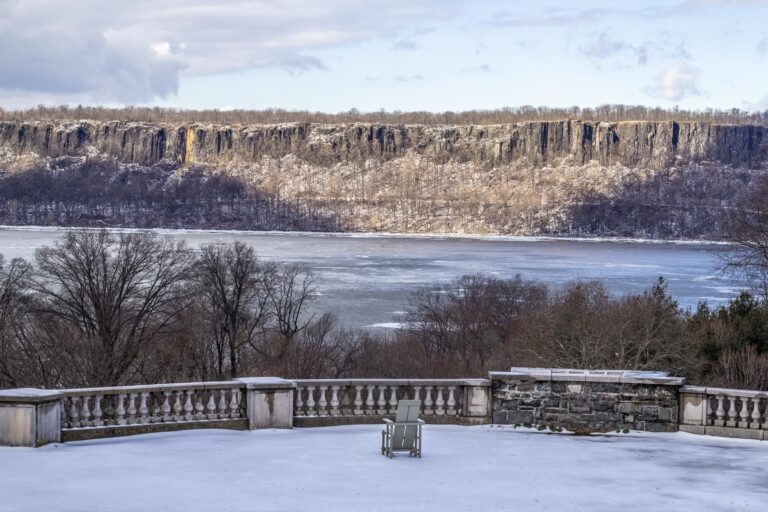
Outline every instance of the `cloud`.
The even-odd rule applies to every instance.
[[[415,41],[411,40],[400,40],[392,45],[392,49],[398,51],[414,51],[420,48]]]
[[[397,75],[393,77],[394,80],[398,82],[413,82],[423,80],[423,75],[419,74],[413,74],[411,75]]]
[[[645,90],[650,96],[671,101],[679,101],[692,96],[696,96],[701,94],[699,83],[702,74],[701,69],[686,62],[678,62],[656,76],[651,86]]]
[[[768,53],[768,34],[764,34],[763,38],[759,41],[757,45],[757,49],[761,56],[766,56]]]
[[[461,69],[459,73],[463,74],[480,72],[483,73],[487,73],[491,71],[491,66],[488,64],[483,64],[479,65],[466,68]]]
[[[665,32],[658,35],[663,44],[649,40],[634,44],[612,38],[605,32],[600,32],[593,35],[590,40],[579,48],[579,52],[583,55],[598,63],[615,58],[623,62],[630,58],[640,65],[646,65],[650,59],[658,57],[663,58],[689,59],[690,56],[681,40],[675,41],[675,36]]]
[[[0,0],[0,99],[25,96],[72,98],[103,102],[141,103],[176,94],[181,76],[238,72],[249,69],[273,67],[295,74],[328,68],[314,53],[322,49],[355,43],[381,37],[391,37],[420,24],[446,19],[453,15],[453,7],[437,0],[391,0],[385,4],[369,4],[355,0],[280,0],[220,0],[214,3],[202,0],[133,0],[129,2],[105,2],[98,0]]]

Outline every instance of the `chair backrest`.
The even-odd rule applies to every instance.
[[[396,414],[395,422],[400,423],[404,422],[409,423],[413,423],[417,422],[419,416],[421,405],[421,400],[402,400],[398,402],[398,408]]]
[[[407,449],[411,449],[415,447],[415,442],[418,426],[414,425],[398,425],[398,423],[416,423],[419,417],[421,402],[420,400],[401,400],[398,405],[394,427],[391,440],[393,449],[398,450]]]

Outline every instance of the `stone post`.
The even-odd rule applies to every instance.
[[[246,400],[247,414],[249,422],[249,429],[278,428],[292,428],[293,424],[294,404],[294,391],[296,387],[296,383],[292,381],[274,377],[252,377],[235,379],[245,385],[247,394]]]
[[[463,404],[463,416],[470,418],[487,418],[490,423],[491,413],[491,381],[487,379],[468,379],[463,382],[464,389]]]
[[[51,442],[61,442],[61,402],[63,395],[58,391],[28,388],[0,390],[0,446],[38,447]]]

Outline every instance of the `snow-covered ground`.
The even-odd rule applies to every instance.
[[[331,511],[335,512],[412,511],[615,511],[619,510],[698,511],[766,510],[768,503],[768,442],[722,439],[684,434],[638,434],[583,437],[490,427],[426,426],[424,436],[424,457],[418,460],[403,454],[390,461],[379,454],[380,427],[363,425],[308,429],[251,431],[200,430],[51,445],[38,449],[0,448],[0,511]]]

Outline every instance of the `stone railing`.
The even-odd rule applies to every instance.
[[[294,421],[303,426],[366,422],[365,418],[378,419],[395,413],[399,400],[412,399],[421,401],[421,414],[427,422],[472,423],[487,423],[490,419],[490,400],[489,395],[490,381],[486,379],[334,379],[328,380],[315,379],[311,380],[295,380],[296,386],[294,401]]]
[[[244,407],[245,385],[237,381],[214,382],[97,388],[67,389],[61,391],[61,426],[63,439],[82,436],[73,434],[77,431],[89,429],[112,430],[150,425],[168,425],[195,422],[215,422],[218,428],[230,428],[227,422],[242,422],[246,416]],[[102,436],[104,432],[93,431],[88,436]]]
[[[757,439],[768,439],[768,392],[692,386],[682,386],[680,390],[680,430],[693,433]]]
[[[429,423],[484,424],[525,424],[567,429],[582,433],[617,430],[678,431],[720,436],[768,439],[768,392],[685,386],[684,379],[657,372],[531,368],[513,368],[506,372],[490,372],[489,379],[333,379],[287,380],[272,377],[244,378],[228,381],[53,390],[27,389],[0,390],[0,445],[35,446],[52,442],[199,428],[251,429],[304,427],[378,422],[395,413],[401,399],[421,400],[421,417]]]

